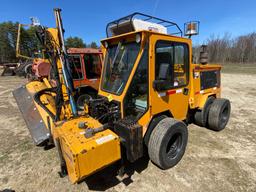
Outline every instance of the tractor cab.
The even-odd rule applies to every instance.
[[[126,154],[126,158],[132,163],[143,155],[144,143],[147,148],[151,160],[161,168],[166,169],[172,167],[178,163],[184,154],[188,137],[187,124],[192,123],[215,130],[222,130],[226,125],[229,117],[230,109],[230,104],[228,100],[224,99],[220,99],[220,71],[221,67],[218,65],[206,65],[206,57],[202,60],[202,64],[192,64],[192,45],[191,36],[198,34],[199,26],[199,22],[194,21],[185,23],[184,27],[185,35],[190,38],[183,37],[182,29],[175,23],[140,13],[135,13],[109,23],[106,29],[108,38],[101,40],[104,57],[104,62],[98,94],[99,98],[89,102],[89,114],[103,124],[107,124],[121,139],[122,145]],[[222,121],[218,118],[223,116]],[[201,55],[206,56],[206,52]],[[211,110],[211,105],[215,105]],[[220,110],[216,111],[220,106]]]
[[[105,96],[110,100],[117,101],[120,105],[121,117],[124,118],[128,117],[136,121],[145,128],[144,134],[150,118],[156,114],[169,112],[179,120],[185,119],[188,109],[188,105],[180,105],[177,108],[177,103],[181,102],[188,103],[190,84],[189,78],[190,78],[191,45],[191,40],[186,38],[182,38],[182,31],[176,23],[137,13],[131,15],[112,22],[107,25],[107,35],[109,38],[102,40],[102,43],[105,54],[105,59],[99,91],[99,95]],[[152,20],[156,22],[148,22]]]

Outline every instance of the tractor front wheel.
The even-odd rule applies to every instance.
[[[149,142],[148,149],[149,156],[152,162],[162,169],[166,169],[170,168],[174,166],[180,161],[184,154],[186,147],[188,139],[188,133],[187,126],[182,121],[178,121],[172,118],[164,118],[159,122],[153,130],[151,134]]]

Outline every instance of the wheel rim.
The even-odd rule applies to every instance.
[[[168,158],[171,159],[175,158],[180,151],[182,147],[182,134],[180,133],[175,133],[170,139],[167,145],[166,149],[166,153]]]
[[[80,110],[83,110],[85,103],[92,99],[92,97],[90,95],[86,94],[79,96],[78,100],[77,101],[77,105]]]

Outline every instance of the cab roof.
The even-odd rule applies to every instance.
[[[107,24],[106,29],[106,33],[107,37],[115,36],[118,35],[130,32],[135,31],[138,27],[138,23],[136,28],[136,22],[141,21],[139,25],[143,25],[143,27],[139,27],[141,29],[144,27],[144,30],[159,31],[166,31],[167,34],[172,35],[176,35],[182,37],[182,31],[180,27],[179,27],[177,23],[159,18],[141,13],[137,12],[134,13],[129,15],[113,21]]]
[[[106,38],[101,40],[101,42],[112,40],[128,36],[137,34],[138,33],[147,33],[159,35],[164,36],[173,37],[178,38],[184,40],[191,41],[191,39],[189,38],[176,36],[174,35],[166,34],[153,31],[145,30],[138,30],[140,31],[135,31],[122,34]]]

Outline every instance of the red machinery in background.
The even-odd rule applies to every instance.
[[[96,97],[97,95],[101,72],[103,59],[103,55],[101,50],[100,49],[88,48],[69,48],[68,50],[70,70],[71,70],[73,79],[74,86],[77,90],[77,94],[76,98],[77,102],[77,105],[79,109],[83,109],[85,101],[90,99]]]
[[[101,49],[87,48],[69,48],[68,51],[69,67],[72,74],[73,80],[74,88],[77,89],[77,93],[74,99],[77,101],[77,105],[79,109],[83,109],[85,101],[96,97],[98,91],[99,81],[101,73],[103,57]],[[49,76],[51,70],[51,66],[47,59],[35,58],[29,70],[31,70],[29,74],[33,74],[28,77],[31,79],[41,79]]]

